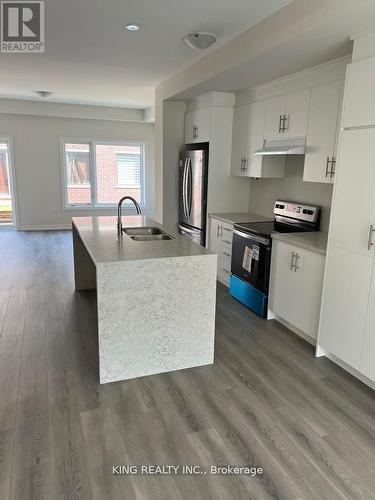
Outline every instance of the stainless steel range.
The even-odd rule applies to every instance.
[[[319,230],[321,210],[319,207],[284,201],[276,201],[274,205],[274,221],[266,222],[240,223],[234,225],[232,251],[230,294],[262,317],[267,317],[269,281],[272,243],[271,233],[288,233]]]

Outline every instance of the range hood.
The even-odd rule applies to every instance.
[[[305,150],[306,138],[299,138],[297,139],[270,140],[265,140],[264,143],[263,148],[255,151],[254,154],[258,156],[264,156],[297,155],[305,155]]]

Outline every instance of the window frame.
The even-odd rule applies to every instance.
[[[0,134],[0,141],[7,144],[8,160],[9,179],[10,193],[10,198],[12,203],[13,223],[13,227],[18,230],[19,228],[18,200],[18,196],[16,176],[15,167],[13,141],[13,137],[11,136]],[[9,227],[8,225],[4,227]]]
[[[147,209],[147,202],[146,195],[147,191],[146,186],[146,177],[147,141],[110,140],[92,139],[72,137],[60,137],[60,163],[62,184],[63,206],[63,210],[99,210],[108,209],[112,210],[117,207],[117,203],[98,203],[98,199],[96,175],[96,145],[108,145],[118,147],[128,146],[133,147],[141,147],[141,172],[140,176],[141,184],[141,201],[140,205],[142,209]],[[72,204],[68,202],[68,188],[69,188],[67,176],[65,148],[66,144],[87,144],[89,147],[89,171],[90,185],[86,185],[87,188],[91,188],[91,203]],[[79,187],[85,188],[85,184]],[[129,203],[129,209],[133,206]],[[124,208],[128,205],[126,202]]]

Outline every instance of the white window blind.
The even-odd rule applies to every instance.
[[[123,153],[118,153],[117,156],[118,183],[118,185],[123,186],[139,188],[141,185],[141,154]]]

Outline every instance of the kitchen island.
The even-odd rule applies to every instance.
[[[188,239],[167,231],[153,220],[143,216],[126,216],[124,220],[125,230],[139,235],[135,237],[125,233],[121,238],[116,232],[116,217],[76,217],[72,219],[75,283],[76,290],[97,289],[99,362],[99,383],[105,383],[198,366],[212,364],[214,359],[214,342],[217,256]],[[173,239],[152,239],[151,235],[141,236],[149,228],[149,232],[167,232]]]

